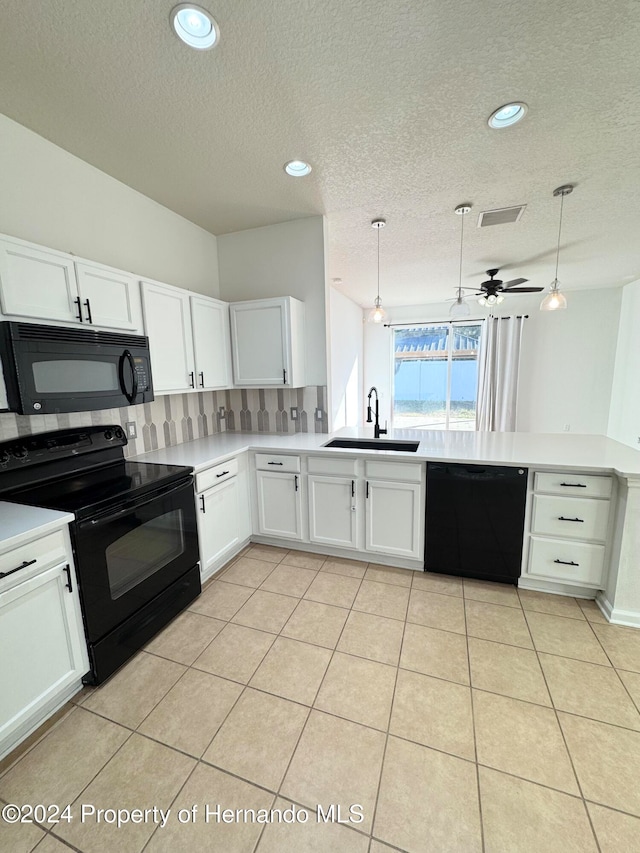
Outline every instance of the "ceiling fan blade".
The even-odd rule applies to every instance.
[[[515,286],[526,283],[529,280],[525,278],[517,278],[504,283],[503,284],[503,289],[510,289]]]
[[[510,289],[506,292],[511,293],[539,292],[543,291],[546,288],[542,287],[525,287],[523,288],[515,287]]]

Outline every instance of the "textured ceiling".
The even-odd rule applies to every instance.
[[[560,278],[566,288],[616,286],[640,276],[640,61],[640,6],[633,0],[538,0],[456,0],[201,0],[221,25],[221,45],[201,54],[182,45],[168,28],[172,0],[3,0],[0,4],[0,111],[217,235],[324,212],[329,222],[329,276],[343,278],[342,291],[364,305],[375,296],[375,233],[368,222],[378,215],[389,220],[381,235],[381,292],[385,305],[430,302],[451,296],[457,282],[459,222],[452,208],[468,200],[475,206],[466,221],[464,284],[480,283],[480,273],[492,265],[545,286],[552,278],[559,201],[551,196],[554,187],[572,181],[578,188],[566,201]],[[490,111],[513,98],[527,101],[530,112],[522,124],[498,133],[485,123]],[[527,203],[520,223],[476,229],[479,210]],[[315,170],[307,179],[288,179],[281,166],[294,156],[310,160]]]

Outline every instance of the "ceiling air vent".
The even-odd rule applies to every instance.
[[[517,206],[480,212],[478,222],[478,227],[483,227],[508,224],[517,222],[521,217],[525,209],[526,205]]]

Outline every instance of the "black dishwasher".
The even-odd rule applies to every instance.
[[[527,469],[510,467],[439,463],[427,463],[427,474],[425,557],[425,571],[435,572],[513,584],[517,584],[521,571],[527,479]]]

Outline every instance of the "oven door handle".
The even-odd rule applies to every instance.
[[[121,389],[129,403],[133,404],[138,394],[138,375],[135,366],[134,358],[129,350],[125,349],[122,354],[120,360],[120,379]],[[131,394],[127,391],[124,379],[124,366],[125,360],[128,361],[131,370],[132,384]]]
[[[93,526],[110,522],[139,508],[145,506],[162,497],[173,494],[192,484],[191,477],[187,480],[181,480],[178,484],[174,484],[155,491],[151,494],[137,500],[130,501],[115,511],[108,510],[82,522],[81,525],[89,525]]]

